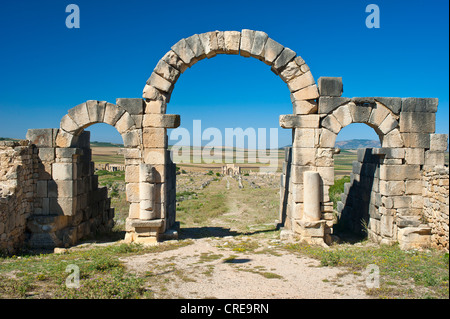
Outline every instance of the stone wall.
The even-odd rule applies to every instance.
[[[36,160],[36,149],[27,141],[0,141],[0,252],[7,253],[12,253],[24,245],[25,238],[26,221],[33,209],[33,202],[36,184],[35,164]]]
[[[423,216],[431,227],[431,243],[432,247],[449,251],[449,170],[448,166],[439,166],[441,167],[429,168],[423,171]]]

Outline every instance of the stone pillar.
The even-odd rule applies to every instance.
[[[154,179],[153,166],[149,164],[140,164],[139,169],[140,184],[139,185],[140,210],[139,219],[144,220],[150,220],[155,218],[154,209],[153,211],[154,203]]]
[[[312,221],[317,221],[321,219],[321,196],[320,176],[318,172],[311,171],[307,171],[303,174],[304,186],[303,193],[304,191],[303,201],[304,209],[303,216],[303,220]]]

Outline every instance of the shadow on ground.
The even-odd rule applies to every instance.
[[[245,235],[249,236],[254,234],[270,232],[274,231],[276,229],[270,229],[250,231],[244,232],[234,231],[229,228],[219,227],[181,227],[179,231],[178,230],[179,239],[197,239],[211,237],[219,237],[236,236]]]

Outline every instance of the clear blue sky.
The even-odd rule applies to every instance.
[[[113,103],[120,97],[141,97],[145,83],[159,59],[180,39],[194,34],[215,30],[240,30],[244,28],[265,31],[273,39],[295,51],[305,59],[316,80],[321,76],[342,76],[344,85],[344,96],[438,97],[440,101],[437,116],[436,133],[449,133],[449,3],[445,0],[413,1],[348,0],[344,1],[192,1],[88,1],[82,0],[60,1],[1,1],[0,7],[0,137],[24,138],[28,128],[56,128],[68,109],[89,99],[106,100]],[[176,84],[167,113],[180,114],[183,127],[190,128],[194,119],[201,119],[203,128],[216,127],[222,130],[226,127],[278,127],[278,115],[292,113],[288,88],[265,64],[255,59],[222,55],[198,63],[184,73]],[[90,128],[93,140],[121,142],[120,135],[106,125],[95,125]],[[338,139],[377,138],[371,129],[353,125],[339,133]],[[380,29],[368,29],[365,24],[366,15],[365,8],[372,2],[380,7]],[[66,29],[66,6],[71,3],[77,4],[81,12],[79,29]],[[290,130],[279,129],[279,145],[283,146],[290,143]]]

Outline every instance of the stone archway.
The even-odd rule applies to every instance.
[[[159,214],[153,214],[153,221],[132,221],[136,226],[130,232],[138,235],[131,235],[134,240],[141,241],[138,228],[153,228],[149,226],[158,219],[164,221],[163,228],[158,230],[163,232],[173,227],[175,220],[175,185],[176,181],[175,167],[170,158],[167,148],[167,129],[179,127],[180,121],[180,115],[166,114],[168,104],[176,83],[182,73],[199,61],[206,58],[211,58],[219,54],[229,54],[255,58],[270,66],[271,70],[285,82],[290,90],[294,113],[307,115],[317,112],[317,106],[318,90],[312,74],[304,60],[289,48],[285,47],[272,39],[264,32],[245,29],[241,31],[215,31],[198,34],[180,40],[163,56],[154,69],[143,90],[143,97],[145,101],[145,113],[143,117],[143,163],[152,166],[155,172],[161,176],[161,180],[155,183],[155,195],[159,197],[153,208],[159,210]]]

